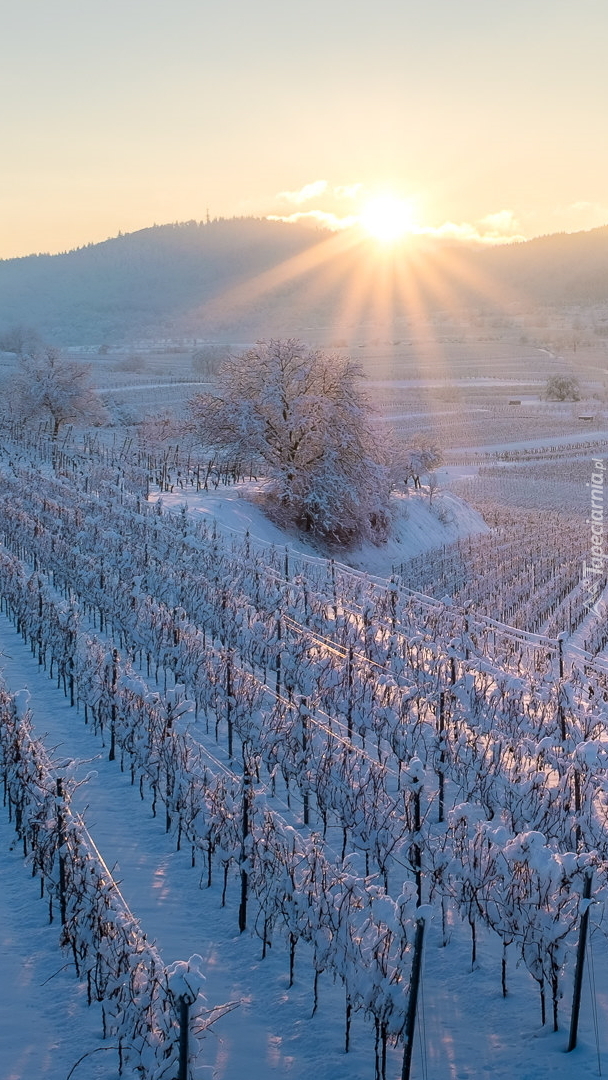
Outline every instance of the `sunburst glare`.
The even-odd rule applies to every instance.
[[[360,217],[360,223],[363,229],[370,235],[383,243],[393,243],[401,239],[408,233],[415,231],[416,225],[415,213],[411,203],[405,200],[389,194],[383,194],[371,199],[362,210]]]

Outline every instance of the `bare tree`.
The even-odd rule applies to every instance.
[[[430,472],[428,478],[429,507],[431,506],[433,497],[437,490],[439,485],[437,476],[435,472]]]
[[[35,329],[21,325],[17,325],[4,330],[0,335],[0,350],[16,354],[19,358],[28,355],[32,355],[42,347],[42,340]]]
[[[152,454],[161,454],[171,442],[178,443],[181,429],[174,415],[169,412],[146,416],[137,426],[137,437],[139,445],[146,451]]]
[[[213,379],[217,374],[222,364],[231,352],[231,347],[215,344],[207,344],[197,348],[192,354],[191,361],[191,365],[194,372],[208,379]]]
[[[107,419],[106,411],[90,383],[91,367],[64,358],[55,347],[47,346],[31,355],[24,355],[20,361],[20,369],[9,388],[10,403],[14,414],[24,419],[46,417],[51,421],[52,437],[56,439],[62,425],[66,423],[77,423],[103,424]]]
[[[407,488],[409,478],[412,477],[414,489],[421,488],[421,475],[429,474],[442,463],[442,454],[437,444],[421,435],[413,439],[403,447],[399,447],[398,439],[393,435],[394,450],[393,455],[393,468],[395,475],[395,482],[403,481]]]

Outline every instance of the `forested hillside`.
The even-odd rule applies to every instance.
[[[0,262],[0,331],[20,323],[36,327],[42,336],[60,345],[118,343],[135,339],[184,336],[211,339],[224,333],[243,341],[300,332],[312,326],[333,325],[350,297],[358,296],[358,306],[352,317],[362,323],[373,318],[377,250],[361,238],[251,217],[157,226],[57,255],[34,255]],[[559,234],[490,249],[415,237],[391,253],[381,273],[392,275],[394,315],[407,314],[413,300],[429,309],[445,306],[447,295],[452,306],[507,304],[513,297],[540,304],[597,304],[608,299],[608,226],[585,233]]]

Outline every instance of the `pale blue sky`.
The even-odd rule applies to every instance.
[[[447,222],[484,233],[488,214],[506,231],[527,235],[608,223],[608,142],[606,138],[608,7],[604,0],[405,0],[228,0],[18,0],[0,0],[0,56],[2,167],[0,183],[0,256],[60,250],[160,222],[215,216],[322,211],[343,217],[358,212],[366,197],[382,188],[413,200],[420,225],[438,228]],[[275,196],[323,179],[328,183],[318,197],[299,203]],[[335,198],[335,187],[360,184],[356,199]]]

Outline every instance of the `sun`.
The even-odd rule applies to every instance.
[[[383,243],[394,243],[415,230],[415,219],[411,203],[390,194],[384,194],[371,199],[363,209],[360,215],[360,224],[367,233]]]

